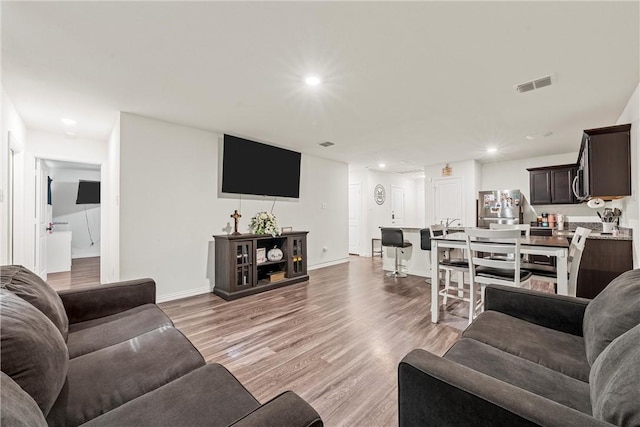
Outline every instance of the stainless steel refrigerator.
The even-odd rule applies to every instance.
[[[491,223],[508,224],[517,224],[522,223],[523,219],[522,203],[523,201],[520,190],[495,190],[491,191],[483,191],[479,192],[478,205],[478,213],[477,226],[483,228],[489,228]]]

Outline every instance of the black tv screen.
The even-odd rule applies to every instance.
[[[100,181],[90,181],[80,180],[78,186],[78,191],[77,195],[76,204],[100,204]]]
[[[222,177],[221,191],[225,193],[260,195],[299,198],[301,153],[224,134]]]

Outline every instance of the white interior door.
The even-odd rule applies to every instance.
[[[454,177],[450,178],[440,178],[434,180],[434,218],[436,223],[446,223],[448,221],[454,225],[464,225],[463,216],[464,218],[463,201],[463,185],[461,177]],[[459,221],[454,221],[456,219]]]
[[[403,187],[391,186],[391,197],[392,219],[392,224],[398,226],[404,225],[405,213],[405,193]]]
[[[361,205],[362,201],[361,196],[361,183],[349,184],[349,253],[354,254],[360,254],[361,245],[360,244]]]
[[[48,222],[47,205],[48,171],[44,162],[40,159],[36,159],[35,202],[35,219],[34,223],[35,231],[35,272],[46,281],[47,277],[47,269],[46,262],[47,252],[46,247]]]

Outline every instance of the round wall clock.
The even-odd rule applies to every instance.
[[[384,186],[380,184],[378,184],[374,189],[374,199],[378,205],[383,205],[386,199],[386,195]]]

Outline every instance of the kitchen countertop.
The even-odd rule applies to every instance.
[[[607,234],[597,231],[592,231],[587,238],[589,239],[610,240],[632,241],[632,236],[628,229],[621,229],[617,237],[611,234]],[[562,231],[554,230],[554,235],[562,237],[573,237],[574,233],[574,230],[564,230]]]

